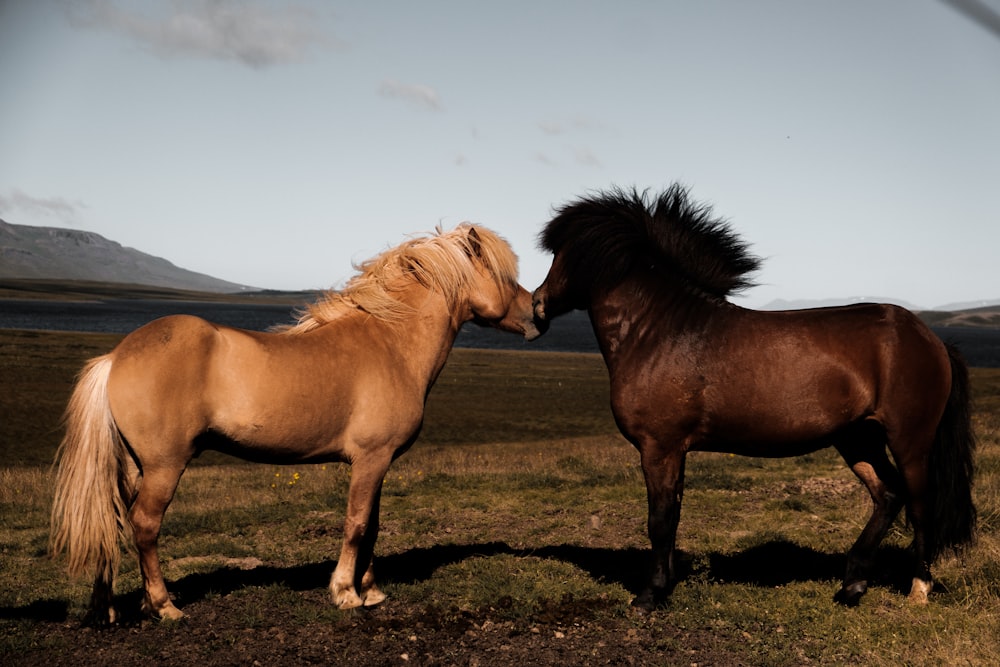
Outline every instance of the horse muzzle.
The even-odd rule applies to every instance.
[[[536,314],[531,320],[527,322],[524,328],[524,336],[526,341],[532,341],[543,335],[549,329],[549,321],[539,318]]]

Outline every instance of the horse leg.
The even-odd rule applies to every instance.
[[[374,571],[374,548],[379,528],[380,502],[382,483],[380,482],[378,486],[370,514],[368,524],[359,551],[359,556],[356,569],[368,562],[358,586],[364,606],[374,606],[384,601],[387,596],[377,587]]]
[[[356,460],[352,466],[352,474],[349,489],[343,541],[340,557],[331,579],[330,588],[333,601],[341,610],[358,607],[364,604],[376,604],[385,598],[375,586],[373,573],[370,566],[378,527],[377,515],[382,482],[392,460],[391,451],[387,456],[371,455]],[[357,592],[356,583],[360,583],[363,599]],[[365,573],[358,577],[359,564]],[[372,602],[366,602],[369,595]]]
[[[171,602],[163,577],[158,556],[157,542],[164,514],[172,498],[184,468],[154,468],[146,467],[143,472],[138,494],[130,512],[130,517],[135,533],[135,541],[145,590],[142,611],[162,620],[177,620],[184,616]]]
[[[642,612],[652,611],[656,605],[667,600],[675,585],[674,556],[675,542],[683,492],[685,453],[680,447],[673,451],[663,452],[658,444],[640,448],[641,461],[647,489],[648,513],[648,529],[653,555],[652,572],[647,586],[631,603],[633,607]]]
[[[876,442],[859,442],[837,446],[838,450],[852,470],[868,490],[873,502],[872,514],[862,532],[847,554],[847,566],[842,588],[835,596],[835,600],[848,606],[856,606],[867,589],[874,560],[874,554],[903,505],[905,488],[899,473],[888,459],[881,438]]]
[[[909,595],[911,601],[920,604],[926,604],[933,585],[933,579],[931,573],[931,559],[932,545],[928,544],[930,504],[928,497],[928,471],[926,461],[919,462],[915,461],[902,465],[901,469],[908,490],[907,509],[907,516],[912,527],[914,537],[911,545],[915,566],[915,570]]]
[[[114,624],[117,620],[117,613],[113,605],[113,582],[107,579],[103,572],[96,576],[89,607],[83,622],[84,625],[101,627]]]

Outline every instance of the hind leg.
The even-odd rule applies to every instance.
[[[117,623],[117,612],[113,605],[113,583],[107,579],[102,572],[96,576],[89,607],[83,621],[83,625],[101,627]]]
[[[933,547],[930,543],[929,522],[930,507],[927,496],[928,472],[926,465],[912,465],[902,469],[907,487],[910,491],[907,506],[907,515],[914,534],[911,549],[913,553],[915,569],[910,592],[908,597],[913,603],[926,604],[933,585],[931,566]]]
[[[163,577],[158,556],[157,543],[164,514],[172,498],[184,468],[147,468],[144,471],[136,500],[130,512],[130,517],[135,533],[135,540],[144,588],[143,612],[163,620],[179,620],[183,615],[171,602]]]
[[[867,589],[876,550],[902,507],[904,500],[904,487],[900,474],[888,459],[885,448],[880,439],[877,443],[861,441],[836,447],[842,456],[870,493],[873,503],[873,512],[862,532],[847,554],[847,568],[842,588],[835,597],[837,601],[849,606],[856,606]]]

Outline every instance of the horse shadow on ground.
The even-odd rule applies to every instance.
[[[650,564],[649,549],[627,548],[621,549],[560,545],[531,549],[516,549],[501,541],[473,544],[445,544],[377,557],[377,574],[382,583],[411,584],[427,581],[441,568],[473,558],[506,555],[556,560],[574,565],[597,581],[619,585],[635,595],[643,587]],[[783,540],[774,540],[733,553],[711,553],[699,556],[678,550],[675,558],[678,582],[694,579],[716,583],[733,583],[764,587],[778,587],[797,582],[820,581],[840,581],[846,568],[846,555],[822,552]],[[280,585],[296,591],[316,590],[326,586],[336,565],[335,559],[286,567],[262,566],[247,570],[224,566],[209,572],[188,575],[167,584],[181,608],[217,595],[226,595],[244,588]],[[909,550],[885,545],[877,551],[871,584],[905,594],[909,587],[913,561]],[[0,607],[0,619],[46,622],[66,622],[71,605],[65,600],[44,599],[16,607]],[[116,597],[116,605],[126,623],[138,621],[142,591],[134,590]]]

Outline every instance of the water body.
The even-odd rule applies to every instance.
[[[7,299],[0,301],[0,329],[25,329],[117,333],[128,333],[156,318],[172,314],[192,314],[220,324],[253,330],[263,331],[275,325],[295,322],[295,308],[287,305],[156,300],[112,299],[93,302],[75,302]],[[546,335],[530,343],[516,335],[466,324],[456,341],[456,346],[470,348],[597,353],[598,349],[587,315],[582,312],[573,312],[557,319]],[[1000,329],[945,327],[932,329],[943,339],[959,346],[971,367],[1000,368]]]

